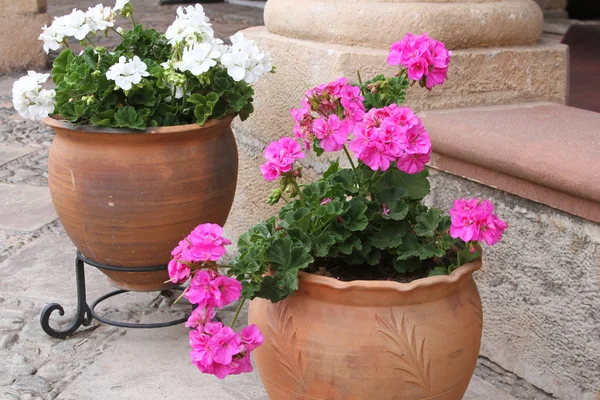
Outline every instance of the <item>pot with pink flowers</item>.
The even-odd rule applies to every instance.
[[[312,399],[461,399],[472,377],[479,351],[483,324],[481,300],[472,274],[481,267],[481,243],[495,245],[508,225],[498,217],[491,202],[485,199],[458,199],[448,214],[422,203],[430,190],[427,166],[433,146],[419,117],[402,104],[407,88],[414,83],[431,90],[445,81],[451,56],[443,44],[425,35],[409,35],[391,46],[388,63],[399,67],[399,72],[391,77],[379,76],[352,84],[345,77],[307,91],[299,108],[290,110],[295,122],[294,137],[285,137],[268,145],[264,153],[266,162],[259,167],[266,180],[278,184],[267,200],[270,205],[281,205],[276,215],[251,228],[237,241],[238,256],[227,266],[217,264],[229,242],[222,237],[222,229],[215,225],[201,225],[175,249],[169,272],[174,283],[191,282],[184,295],[198,307],[189,321],[192,362],[203,372],[221,377],[251,371],[250,352],[271,400]],[[335,160],[317,182],[305,182],[299,161],[311,151],[318,155],[336,151],[349,167]],[[238,333],[214,319],[216,309],[240,298],[238,310],[250,299],[249,326]],[[225,267],[226,275],[219,274],[219,266]]]

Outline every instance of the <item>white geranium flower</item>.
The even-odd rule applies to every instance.
[[[193,34],[193,29],[187,20],[176,19],[167,29],[165,36],[169,43],[174,46],[184,41],[186,37]]]
[[[86,15],[82,10],[73,9],[72,13],[67,16],[58,18],[55,22],[59,22],[60,21],[63,32],[66,36],[70,36],[75,38],[78,40],[83,40],[90,31],[90,26],[87,24]]]
[[[44,42],[43,44],[43,48],[46,53],[49,53],[50,50],[57,50],[61,48],[64,40],[65,36],[61,29],[53,24],[49,27],[44,24],[43,30],[38,39]]]
[[[214,32],[209,22],[209,18],[205,15],[203,8],[199,3],[194,6],[182,7],[177,8],[177,16],[172,25],[168,27],[165,36],[171,45],[175,46],[181,43],[188,45],[192,45],[198,42],[210,42],[214,36]]]
[[[249,84],[254,84],[263,75],[271,71],[272,67],[270,53],[260,52],[254,41],[246,39],[242,33],[239,32],[230,38],[232,42],[228,52],[221,57],[221,64],[228,70],[228,74],[236,81],[243,80]]]
[[[216,38],[211,39],[211,44],[213,48],[213,50],[219,52],[221,57],[229,51],[229,46],[225,45],[222,39]]]
[[[217,60],[222,55],[209,43],[198,43],[184,50],[181,63],[178,67],[180,71],[184,72],[189,70],[193,75],[198,76],[204,73],[217,64]]]
[[[101,3],[92,8],[89,8],[86,14],[86,19],[91,31],[95,32],[99,30],[103,31],[110,27],[113,27],[116,19],[116,15],[110,7],[104,7]]]
[[[184,92],[184,88],[180,86],[176,86],[172,83],[168,85],[171,93],[175,90],[175,99],[181,99],[183,96]],[[168,103],[172,101],[172,96],[168,96],[163,100]],[[191,94],[188,91],[188,95]]]
[[[115,12],[118,11],[122,10],[129,2],[129,0],[116,0],[116,3],[113,9]]]
[[[110,67],[106,74],[107,79],[115,81],[116,86],[126,91],[131,89],[134,84],[140,84],[142,77],[150,76],[147,70],[147,65],[136,56],[132,59],[128,60],[123,56],[121,56],[118,63]]]
[[[37,121],[46,117],[53,112],[55,104],[55,90],[50,90],[42,89],[40,85],[47,81],[49,74],[39,74],[33,71],[29,71],[27,75],[22,77],[13,84],[12,94],[13,96],[13,104],[15,108],[23,118]]]

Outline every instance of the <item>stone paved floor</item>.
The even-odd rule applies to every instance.
[[[186,328],[179,326],[158,330],[124,330],[95,323],[65,340],[52,339],[44,334],[39,325],[39,314],[47,303],[56,301],[65,306],[66,316],[57,320],[64,325],[74,313],[75,285],[73,270],[75,249],[62,228],[53,209],[47,186],[47,169],[48,151],[53,136],[51,130],[39,124],[23,120],[14,112],[10,99],[11,85],[20,74],[0,76],[0,400],[51,399],[77,400],[198,399],[238,399],[267,400],[257,373],[232,378],[224,382],[198,373],[189,361]],[[184,305],[172,306],[172,299],[149,294],[128,294],[99,305],[100,313],[114,319],[143,322],[165,320],[184,314],[188,308]],[[222,3],[205,6],[214,21],[217,35],[225,37],[244,27],[262,23],[261,11]],[[151,21],[151,25],[163,30],[172,18],[174,6],[158,7],[155,0],[132,0],[141,21]],[[476,376],[465,399],[512,399]],[[95,298],[111,289],[101,273],[91,268],[86,271],[89,298]],[[49,0],[49,12],[54,15],[66,13],[73,7],[82,7],[94,4],[96,0]],[[225,319],[231,318],[232,311],[224,311],[221,316]]]

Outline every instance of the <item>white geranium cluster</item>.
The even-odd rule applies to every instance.
[[[236,81],[244,80],[249,84],[253,84],[263,75],[271,71],[273,69],[269,53],[261,52],[253,40],[246,39],[242,33],[240,32],[231,37],[232,44],[229,48],[229,51],[224,54],[221,59],[221,64],[228,70],[228,74]]]
[[[208,18],[204,12],[203,8],[199,3],[194,6],[182,7],[177,8],[177,15],[176,19],[171,26],[169,26],[165,34],[166,38],[173,47],[183,43],[192,45],[199,42],[210,42],[214,37],[214,32]]]
[[[130,0],[117,0],[114,8],[105,7],[101,4],[89,8],[87,12],[74,9],[71,14],[55,18],[51,25],[43,27],[39,39],[44,42],[43,47],[47,54],[51,50],[59,50],[66,41],[67,38],[72,37],[78,40],[84,40],[89,33],[95,35],[97,31],[103,31],[109,28],[113,28],[117,14]]]
[[[117,87],[126,91],[131,89],[134,84],[140,84],[142,77],[150,76],[147,70],[147,66],[137,55],[132,59],[127,60],[125,56],[121,56],[118,63],[111,66],[106,74],[107,79],[114,80]]]
[[[15,108],[21,116],[27,119],[38,121],[46,117],[53,112],[55,104],[55,90],[42,89],[41,85],[46,82],[50,75],[48,74],[40,74],[30,70],[27,75],[22,77],[13,84],[12,94],[13,98],[13,104]]]
[[[175,51],[175,58],[163,66],[166,70],[178,70],[182,72],[190,71],[195,77],[207,72],[213,67],[219,65],[227,69],[229,75],[238,82],[243,80],[249,84],[254,84],[258,78],[272,70],[270,55],[260,51],[253,40],[246,39],[241,32],[231,37],[232,46],[225,45],[222,40],[214,37],[214,32],[201,4],[196,6],[178,7],[176,20],[166,31],[165,36],[171,45],[179,49],[179,52]]]

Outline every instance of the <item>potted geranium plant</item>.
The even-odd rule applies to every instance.
[[[152,267],[168,264],[172,243],[201,222],[225,223],[235,194],[238,166],[237,148],[230,124],[234,117],[247,118],[253,110],[253,83],[272,69],[270,56],[241,34],[234,35],[229,46],[216,37],[201,5],[178,7],[175,21],[163,34],[136,23],[132,5],[126,0],[117,0],[114,7],[97,6],[54,19],[52,25],[44,27],[40,38],[46,51],[63,49],[54,62],[51,73],[55,89],[42,89],[50,75],[32,72],[15,82],[13,88],[13,105],[23,117],[42,121],[55,129],[56,135],[49,154],[49,184],[53,202],[66,231],[83,255],[94,262],[116,267]],[[166,271],[141,273],[108,271],[103,269],[114,284],[129,290],[157,290],[165,287]],[[120,36],[120,42],[113,51],[93,44],[99,34]],[[117,26],[119,16],[131,18],[133,29],[126,31]],[[84,49],[77,55],[69,47],[68,38],[78,39]]]
[[[252,370],[249,355],[252,350],[270,399],[461,399],[475,369],[482,332],[482,305],[472,274],[481,267],[481,241],[493,246],[500,239],[507,226],[494,212],[494,206],[486,199],[458,199],[448,215],[422,203],[430,190],[426,165],[431,155],[431,142],[421,121],[409,108],[400,106],[409,85],[417,83],[430,90],[445,81],[451,56],[443,44],[425,35],[409,35],[391,46],[388,64],[401,66],[397,75],[390,77],[381,76],[353,85],[343,78],[307,91],[300,108],[292,110],[295,138],[285,137],[268,145],[265,151],[266,162],[259,168],[267,180],[281,183],[268,199],[269,204],[284,203],[277,216],[260,223],[239,238],[237,258],[227,267],[227,276],[220,276],[218,262],[228,243],[218,225],[201,225],[175,248],[169,270],[173,283],[192,279],[184,295],[198,307],[189,321],[192,360],[202,371],[222,377]],[[295,163],[311,150],[317,153],[343,151],[351,168],[341,168],[339,162],[332,162],[322,178],[313,183],[302,183],[302,169]],[[250,300],[249,326],[239,333],[213,320],[215,307],[221,307],[241,297]]]

